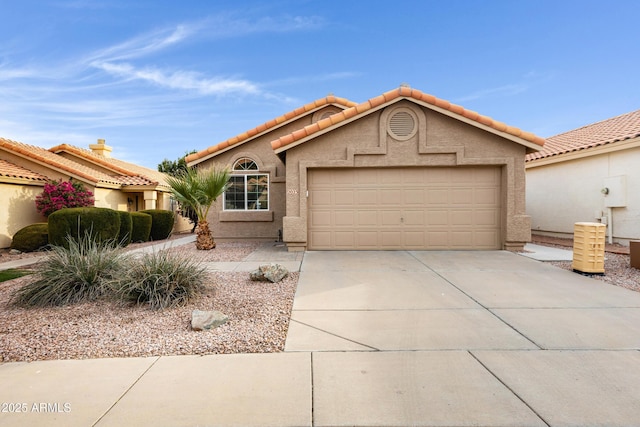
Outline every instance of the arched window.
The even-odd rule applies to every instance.
[[[224,194],[224,210],[269,210],[269,175],[264,173],[257,173],[259,170],[257,163],[249,158],[241,158],[234,163],[228,187]]]

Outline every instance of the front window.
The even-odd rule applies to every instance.
[[[243,158],[235,162],[228,187],[224,194],[224,210],[269,210],[269,178],[268,174],[258,173],[258,165],[252,160],[247,158]]]

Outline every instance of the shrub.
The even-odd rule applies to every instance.
[[[147,242],[149,239],[152,226],[152,219],[151,215],[145,213],[139,212],[131,212],[132,225],[131,242],[135,243],[140,242]]]
[[[174,212],[167,210],[151,209],[153,210],[144,210],[139,212],[148,214],[152,216],[152,222],[150,234],[150,239],[154,241],[167,239],[171,233],[174,225]]]
[[[48,219],[49,233],[49,241],[52,245],[63,246],[67,247],[68,241],[68,236],[78,239],[88,233],[99,242],[105,242],[117,239],[120,229],[120,217],[116,210],[105,208],[86,207],[84,208],[72,208],[59,210],[51,214]]]
[[[96,242],[90,233],[86,233],[79,239],[69,236],[67,240],[67,247],[59,246],[54,246],[43,262],[39,263],[36,268],[34,281],[17,290],[14,295],[14,303],[21,306],[58,306],[97,299],[111,289],[121,276],[126,267],[127,255],[113,242]]]
[[[36,251],[48,245],[48,223],[35,223],[18,230],[14,235],[11,244],[11,248],[24,252],[29,252]]]
[[[151,309],[162,309],[175,306],[183,305],[202,292],[207,275],[206,270],[202,265],[183,255],[179,255],[166,251],[160,251],[145,254],[130,261],[126,276],[118,284],[117,294],[122,298],[140,304],[148,304]]]
[[[132,232],[133,225],[131,215],[128,211],[117,211],[120,218],[120,226],[119,233],[117,238],[120,245],[124,247],[128,246],[131,242]]]
[[[63,181],[55,181],[45,184],[44,188],[42,193],[36,197],[36,207],[39,213],[47,217],[52,213],[63,208],[69,208],[93,206],[94,202],[93,193],[89,191],[79,182]]]

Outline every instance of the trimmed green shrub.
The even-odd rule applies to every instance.
[[[120,218],[120,226],[119,233],[117,238],[118,242],[121,246],[125,247],[130,244],[132,235],[133,222],[130,213],[126,211],[117,211]]]
[[[153,209],[149,210],[144,210],[139,212],[148,214],[152,216],[152,223],[150,235],[150,240],[154,241],[167,239],[171,233],[174,225],[174,213],[168,210]]]
[[[37,306],[58,306],[87,301],[95,300],[113,289],[126,270],[128,257],[114,241],[97,242],[88,231],[79,239],[69,236],[66,247],[62,246],[53,246],[44,261],[37,264],[34,281],[17,290],[12,297],[15,304],[28,307]]]
[[[150,234],[152,226],[152,219],[151,215],[145,213],[139,212],[132,212],[131,214],[132,224],[131,243],[145,242],[149,241]]]
[[[49,242],[48,235],[48,223],[34,223],[19,230],[14,234],[10,248],[25,252],[33,252],[47,246]]]
[[[52,245],[68,247],[68,235],[77,240],[88,232],[92,238],[99,242],[104,242],[118,239],[120,228],[120,217],[117,211],[107,208],[86,207],[82,208],[67,208],[56,211],[49,215],[48,219],[49,235],[49,241]]]
[[[206,268],[199,263],[184,255],[180,255],[165,250],[157,252],[143,254],[142,256],[130,259],[130,263],[127,272],[119,283],[115,293],[121,298],[140,304],[146,304],[153,309],[162,309],[170,307],[183,305],[202,293],[204,289],[204,284],[207,277]]]

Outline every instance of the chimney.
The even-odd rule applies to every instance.
[[[112,147],[106,145],[104,139],[98,139],[96,144],[90,144],[89,147],[93,152],[94,154],[101,155],[105,157],[110,158],[111,156]]]

